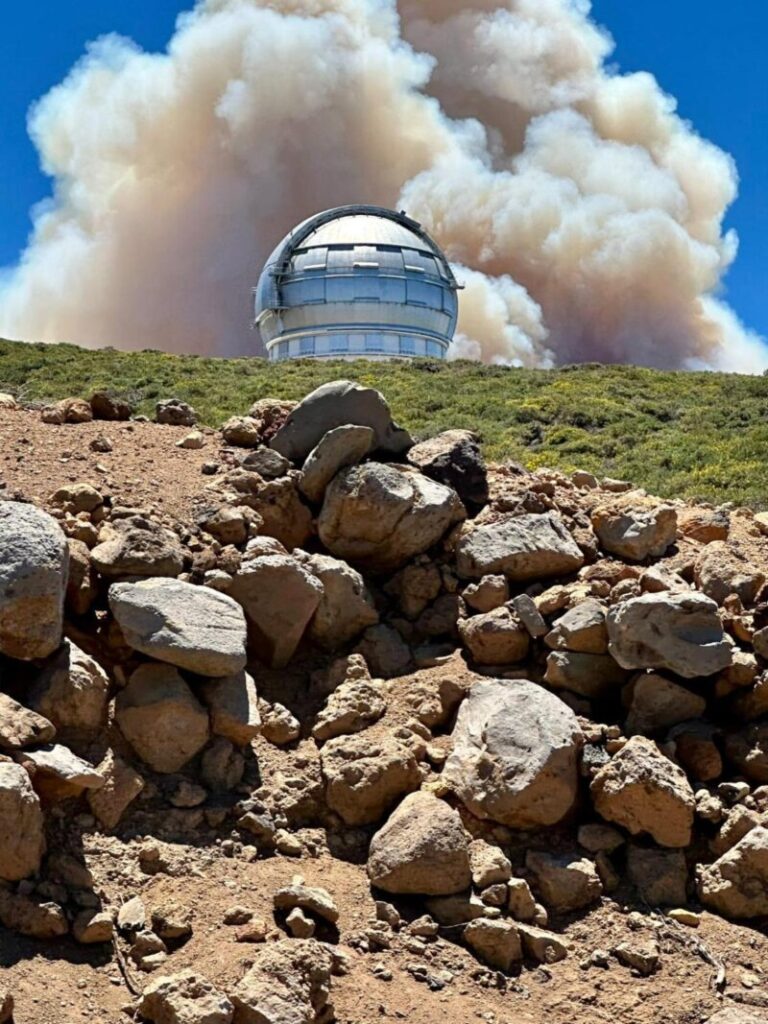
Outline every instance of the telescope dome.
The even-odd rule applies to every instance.
[[[417,222],[400,213],[374,206],[345,206],[318,214],[296,227],[277,247],[267,261],[255,292],[255,319],[271,361],[295,358],[410,358],[422,356],[444,359],[456,328],[458,312],[457,283],[444,254]]]

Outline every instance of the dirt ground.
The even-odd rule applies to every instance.
[[[297,873],[331,892],[341,912],[338,935],[319,935],[339,943],[349,957],[350,972],[334,981],[332,995],[339,1024],[369,1024],[397,1019],[415,1024],[603,1024],[702,1024],[723,1005],[745,1004],[768,1022],[768,927],[737,926],[704,912],[698,929],[686,928],[647,908],[623,903],[621,890],[588,913],[549,922],[552,929],[565,935],[571,948],[567,959],[548,968],[527,962],[517,976],[506,978],[483,967],[447,934],[421,945],[401,930],[389,950],[365,954],[354,948],[354,936],[375,918],[374,900],[362,864],[330,856],[325,832],[307,829],[305,845],[317,853],[298,860],[278,855],[253,861],[202,827],[194,843],[161,844],[163,870],[148,875],[140,864],[139,851],[154,840],[149,835],[121,838],[91,833],[75,820],[62,823],[70,838],[78,842],[104,906],[115,908],[140,893],[149,911],[169,898],[192,910],[194,931],[188,942],[173,950],[161,973],[169,974],[191,966],[226,991],[247,971],[256,947],[236,940],[237,929],[223,924],[226,910],[239,904],[276,926],[272,913],[272,893]],[[0,412],[0,480],[8,497],[18,493],[45,506],[56,488],[71,482],[89,482],[126,504],[155,509],[183,521],[209,478],[201,474],[204,462],[222,460],[220,437],[209,431],[202,451],[180,450],[174,445],[189,429],[138,423],[92,423],[73,426],[42,425],[37,412]],[[147,981],[132,966],[123,972],[112,947],[80,947],[71,938],[48,943],[25,939],[0,928],[0,985],[14,992],[17,1024],[121,1024],[131,1019],[134,1002],[130,989]],[[649,977],[636,976],[611,957],[606,968],[586,965],[592,951],[655,937],[662,951],[660,969]],[[766,541],[745,521],[743,543],[765,549]],[[273,751],[264,755],[262,770],[269,772],[288,754]],[[408,900],[396,902],[406,921],[424,912]],[[92,452],[91,441],[106,436],[113,445],[111,453]]]

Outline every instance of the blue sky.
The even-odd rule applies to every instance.
[[[664,88],[678,98],[680,114],[693,122],[700,133],[735,155],[741,175],[740,197],[727,224],[737,229],[742,243],[739,257],[726,282],[726,298],[746,323],[768,338],[768,305],[764,297],[764,282],[768,274],[768,80],[764,56],[765,40],[768,36],[768,4],[755,0],[734,0],[726,5],[706,0],[646,0],[637,4],[622,0],[593,0],[595,18],[609,29],[617,43],[616,61],[622,70],[652,70]],[[177,13],[191,5],[185,0],[42,0],[29,0],[24,4],[5,5],[0,36],[0,136],[2,140],[0,184],[0,266],[14,263],[30,229],[29,208],[49,193],[49,184],[39,171],[36,154],[26,134],[26,113],[30,104],[60,80],[82,52],[86,41],[111,30],[130,36],[147,49],[161,48],[170,36]]]

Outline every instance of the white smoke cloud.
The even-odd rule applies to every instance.
[[[201,0],[180,22],[165,54],[147,54],[119,36],[102,39],[30,115],[30,130],[45,169],[54,179],[54,199],[36,209],[33,234],[17,268],[0,280],[0,334],[33,340],[230,355],[256,352],[258,338],[248,330],[250,290],[269,251],[292,226],[319,209],[367,201],[408,210],[444,245],[465,286],[453,355],[533,367],[585,360],[633,362],[662,367],[707,367],[756,372],[768,365],[768,350],[718,297],[721,282],[736,253],[736,239],[723,231],[723,218],[738,189],[732,159],[697,136],[649,74],[619,76],[605,69],[613,43],[591,20],[588,0],[270,0]]]

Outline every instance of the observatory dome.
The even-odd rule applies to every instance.
[[[255,291],[255,319],[271,361],[295,358],[409,358],[421,356],[444,359],[456,328],[458,309],[458,286],[445,255],[415,220],[385,208],[369,206],[345,206],[318,214],[296,227],[277,247],[268,260]]]

